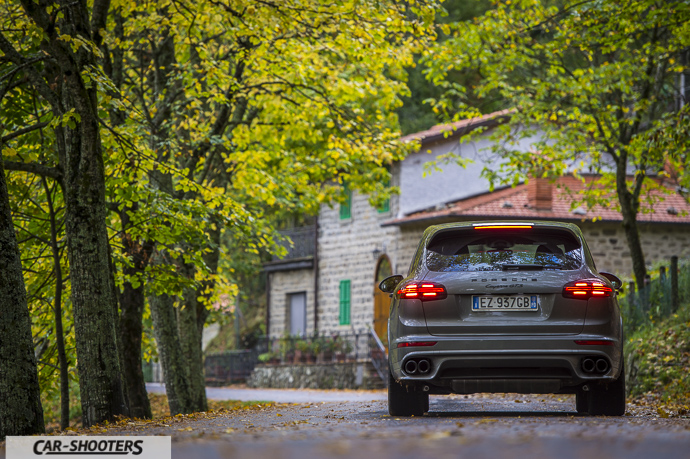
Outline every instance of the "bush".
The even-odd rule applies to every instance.
[[[634,333],[628,340],[625,350],[629,376],[628,388],[632,397],[639,397],[645,395],[652,395],[661,402],[676,405],[690,405],[690,325],[690,305],[684,303],[676,313],[665,319],[657,320],[652,319],[649,326],[643,328]]]

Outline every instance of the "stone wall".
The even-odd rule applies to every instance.
[[[399,196],[392,196],[388,212],[380,212],[369,204],[367,195],[353,193],[351,204],[351,218],[340,220],[339,205],[323,206],[319,215],[318,238],[319,297],[318,302],[319,314],[317,327],[320,333],[338,333],[361,332],[373,323],[373,294],[376,287],[375,276],[378,259],[374,257],[374,249],[390,257],[393,273],[407,275],[410,263],[420,238],[426,226],[404,227],[382,227],[381,223],[394,218],[398,210]],[[270,273],[270,316],[269,335],[274,338],[283,335],[288,328],[288,295],[292,293],[307,292],[307,335],[314,332],[314,269],[303,269],[293,271],[281,271]],[[351,319],[349,325],[339,325],[340,298],[339,293],[341,280],[350,280],[351,290]],[[396,184],[398,171],[394,167],[392,183]]]
[[[322,206],[319,216],[318,245],[319,290],[318,295],[319,321],[318,327],[322,333],[362,331],[373,323],[373,297],[375,285],[375,272],[378,259],[374,254],[375,249],[390,258],[394,272],[410,260],[400,259],[397,253],[397,244],[400,232],[399,227],[381,227],[382,223],[395,217],[399,204],[398,196],[391,196],[389,211],[380,212],[369,204],[367,195],[353,192],[351,203],[351,218],[340,219],[339,206]],[[350,280],[351,292],[351,319],[349,325],[340,325],[339,320],[340,296],[339,298],[341,280]],[[397,185],[397,168],[393,167],[392,185]]]
[[[632,278],[632,264],[627,243],[623,229],[620,223],[587,222],[578,224],[582,230],[591,252],[598,270],[607,271],[626,278]],[[684,258],[690,257],[690,228],[678,225],[640,223],[639,227],[640,237],[645,257],[645,261],[648,266],[657,262],[664,262],[668,266],[670,257],[674,255]]]
[[[377,389],[383,387],[383,382],[373,368],[370,362],[345,362],[341,363],[315,364],[296,365],[292,364],[272,365],[258,365],[247,382],[248,387],[257,388],[282,388],[315,389]]]
[[[295,293],[306,292],[307,335],[313,334],[314,324],[314,269],[300,269],[292,271],[279,271],[270,273],[270,320],[268,333],[270,337],[274,338],[282,336],[287,331],[289,331],[288,314],[288,295]]]

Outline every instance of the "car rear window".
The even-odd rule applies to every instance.
[[[540,270],[549,269],[570,270],[579,268],[582,264],[582,254],[580,241],[569,231],[554,229],[538,229],[503,231],[477,231],[471,228],[442,232],[433,237],[427,246],[425,259],[428,270],[439,272],[470,271]]]

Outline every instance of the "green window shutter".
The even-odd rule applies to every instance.
[[[387,199],[378,207],[377,208],[378,213],[382,213],[389,212],[390,208],[390,199],[391,198]],[[384,184],[386,188],[390,188],[390,179],[388,179],[385,184]],[[387,167],[387,169],[390,173],[390,167]]]
[[[352,191],[346,187],[346,200],[340,206],[340,219],[347,219],[351,218],[351,211]]]
[[[340,325],[350,325],[351,307],[351,291],[350,280],[341,280],[340,283],[340,300],[339,319]]]
[[[389,211],[390,209],[390,198],[384,201],[381,206],[378,207],[378,213],[384,213]]]

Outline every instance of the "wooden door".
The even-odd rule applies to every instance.
[[[383,344],[387,346],[387,333],[390,303],[390,299],[389,294],[379,290],[378,285],[381,281],[392,274],[391,263],[386,255],[382,255],[377,264],[374,289],[374,319],[373,324],[375,333],[379,336]]]

